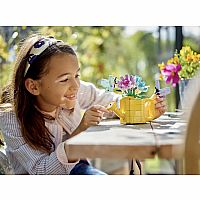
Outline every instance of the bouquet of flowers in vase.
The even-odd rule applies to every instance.
[[[146,93],[148,90],[149,86],[146,86],[146,84],[142,79],[140,76],[136,75],[128,75],[128,74],[126,75],[119,78],[121,79],[117,80],[117,85],[119,89],[121,89],[123,97],[124,96],[134,96],[132,97],[137,98],[142,99],[146,97]]]
[[[197,72],[200,68],[200,54],[197,54],[199,53],[193,51],[189,46],[183,46],[179,53],[176,51],[174,54],[174,56],[168,60],[166,64],[163,62],[160,64],[158,64],[159,67],[161,72],[161,76],[166,82],[168,84],[172,83],[172,86],[175,87],[178,82],[182,79],[189,79],[195,76]]]

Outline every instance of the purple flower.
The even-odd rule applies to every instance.
[[[181,69],[181,65],[179,63],[178,65],[172,64],[168,64],[165,66],[166,67],[162,69],[162,73],[163,75],[166,79],[166,83],[169,84],[171,82],[172,82],[172,86],[175,87],[177,83],[178,83],[180,79],[178,73]]]
[[[127,73],[127,75],[120,77],[120,78],[117,83],[118,87],[119,88],[121,89],[124,96],[132,96],[136,98],[144,98],[144,93],[148,91],[148,86],[145,85],[145,83],[140,76],[134,75],[128,75]]]
[[[125,75],[124,77],[120,77],[120,79],[117,83],[119,88],[123,90],[132,89],[135,85],[135,77],[131,75]]]

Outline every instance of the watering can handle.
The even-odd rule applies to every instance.
[[[153,120],[154,119],[156,114],[155,111],[155,100],[151,99],[146,99],[145,102],[145,110],[146,112],[144,113],[147,113],[147,116],[145,116],[146,120],[149,121]]]

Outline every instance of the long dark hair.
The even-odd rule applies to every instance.
[[[35,96],[28,92],[28,91],[25,87],[25,81],[28,77],[34,80],[39,80],[44,75],[48,73],[47,63],[51,57],[56,55],[65,53],[66,54],[77,55],[74,51],[69,45],[62,43],[54,44],[48,47],[45,51],[41,53],[37,59],[32,63],[24,78],[24,74],[28,58],[29,53],[32,47],[42,36],[40,35],[32,35],[23,42],[16,59],[14,76],[13,77],[13,92],[14,92],[13,96],[14,108],[21,127],[22,134],[25,140],[32,148],[49,153],[50,154],[54,149],[55,151],[55,146],[52,140],[52,135],[49,131],[45,125],[45,120],[46,116],[39,111],[35,106],[36,104],[36,100]]]

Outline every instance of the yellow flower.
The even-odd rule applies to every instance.
[[[135,94],[140,94],[141,92],[138,88],[135,90]]]
[[[188,54],[193,54],[193,52],[189,46],[184,46],[186,47],[182,47],[182,49],[180,51],[180,56],[184,57],[186,59]]]
[[[186,54],[186,59],[188,62],[192,61],[192,55],[188,54],[187,56]]]
[[[173,63],[176,64],[180,63],[179,62],[179,59],[177,55],[173,58]]]
[[[182,48],[180,51],[180,55],[183,56],[185,55],[185,52]]]
[[[168,60],[167,62],[168,66],[169,64],[180,65],[182,68],[178,73],[179,78],[182,79],[186,79],[194,77],[198,70],[200,70],[200,54],[197,54],[199,53],[193,51],[189,46],[184,46],[180,51],[180,53],[176,52],[178,51],[175,52],[173,57]],[[165,63],[163,63],[158,65],[160,69],[161,73],[165,66]],[[165,78],[167,77],[162,77]]]
[[[170,58],[167,62],[167,64],[172,63],[173,63],[173,58]]]
[[[159,76],[159,80],[163,80],[163,75],[161,73]]]
[[[161,71],[162,70],[165,68],[165,65],[163,61],[161,64],[158,64],[159,67]]]
[[[192,55],[192,62],[198,62],[200,57],[199,55]]]

